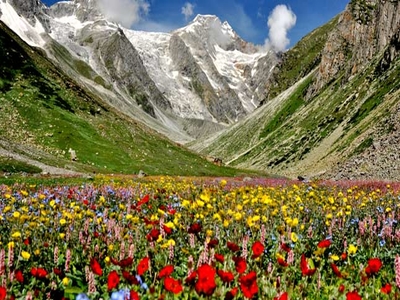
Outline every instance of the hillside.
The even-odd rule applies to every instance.
[[[81,86],[46,58],[43,51],[29,46],[0,21],[0,58],[2,62],[0,66],[0,120],[0,164],[9,171],[13,169],[9,165],[13,163],[16,169],[37,172],[44,168],[55,173],[95,172],[136,174],[141,170],[149,174],[182,175],[236,175],[241,171],[216,166],[179,145],[168,140],[142,124],[130,118],[104,102],[103,100]],[[77,160],[71,162],[69,148],[76,152]],[[18,165],[22,161],[29,161],[28,168]],[[30,163],[40,168],[29,168]]]
[[[334,178],[375,178],[393,180],[400,180],[400,164],[397,146],[399,141],[400,73],[399,48],[400,15],[398,1],[369,1],[368,5],[363,1],[353,0],[342,14],[323,27],[313,32],[285,54],[280,65],[280,69],[275,76],[278,85],[272,85],[277,92],[289,85],[288,89],[274,98],[264,100],[265,104],[254,113],[224,132],[205,140],[198,141],[190,146],[198,151],[222,157],[232,166],[266,170],[293,177],[302,176]],[[314,58],[298,55],[300,45],[308,53],[315,53]],[[304,68],[298,68],[299,63],[310,62]],[[291,86],[291,81],[298,79],[297,83]],[[304,77],[305,71],[311,71]],[[319,43],[324,40],[323,46]]]

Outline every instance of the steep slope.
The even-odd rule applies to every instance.
[[[61,1],[48,8],[39,1],[6,0],[1,2],[0,10],[4,15],[0,18],[29,44],[40,47],[70,75],[96,94],[101,94],[111,105],[148,125],[173,140],[183,143],[210,133],[219,131],[236,122],[254,110],[265,96],[268,87],[263,83],[278,60],[274,52],[259,52],[255,46],[242,40],[227,22],[221,22],[216,16],[198,15],[189,25],[170,34],[139,32],[123,28],[107,19],[102,12],[98,0],[85,0]]]
[[[204,142],[207,148],[202,148],[198,142],[192,148],[221,157],[232,165],[271,171],[294,177],[298,175],[323,176],[330,178],[375,178],[400,180],[400,168],[396,146],[399,140],[399,89],[400,85],[399,36],[400,13],[398,1],[353,1],[347,6],[345,11],[328,26],[332,26],[326,39],[326,30],[316,30],[307,38],[312,48],[325,38],[326,42],[315,57],[320,62],[316,68],[294,85],[278,96],[265,102],[265,105],[230,129]],[[290,68],[282,67],[283,73],[277,73],[278,78],[298,78],[302,76],[301,69],[294,74],[289,74]],[[286,59],[295,56],[296,47],[285,54]],[[309,68],[315,64],[310,63]]]
[[[0,150],[1,162],[8,161],[5,157],[30,161],[41,167],[44,163],[48,166],[59,167],[54,172],[67,169],[75,172],[137,173],[142,170],[149,174],[210,175],[233,175],[240,171],[217,166],[176,144],[169,141],[140,123],[123,114],[80,85],[47,59],[43,51],[30,47],[0,21],[0,58],[2,62],[0,66],[0,120]],[[69,149],[74,150],[77,157],[76,161],[71,161]]]

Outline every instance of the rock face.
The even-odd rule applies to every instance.
[[[344,80],[361,71],[366,64],[378,53],[384,49],[398,30],[400,25],[400,8],[399,1],[395,0],[352,0],[341,15],[338,23],[335,29],[329,37],[323,52],[319,69],[315,83],[309,91],[309,95],[313,95],[321,89],[324,85],[337,76],[340,71],[344,71],[345,75]]]

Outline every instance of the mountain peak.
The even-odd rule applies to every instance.
[[[203,23],[201,24],[207,23],[211,21],[217,21],[221,23],[220,19],[215,15],[207,15],[197,14],[196,16],[191,23]]]

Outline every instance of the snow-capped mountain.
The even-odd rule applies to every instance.
[[[91,90],[107,100],[116,107],[174,140],[185,141],[219,130],[241,119],[258,107],[265,96],[265,87],[263,83],[277,61],[275,53],[258,51],[255,46],[242,40],[227,22],[221,22],[216,16],[206,15],[199,15],[187,26],[170,33],[142,32],[124,28],[117,24],[106,19],[97,0],[61,1],[48,8],[38,0],[0,0],[0,19],[31,45],[43,48],[49,56],[81,83]]]

